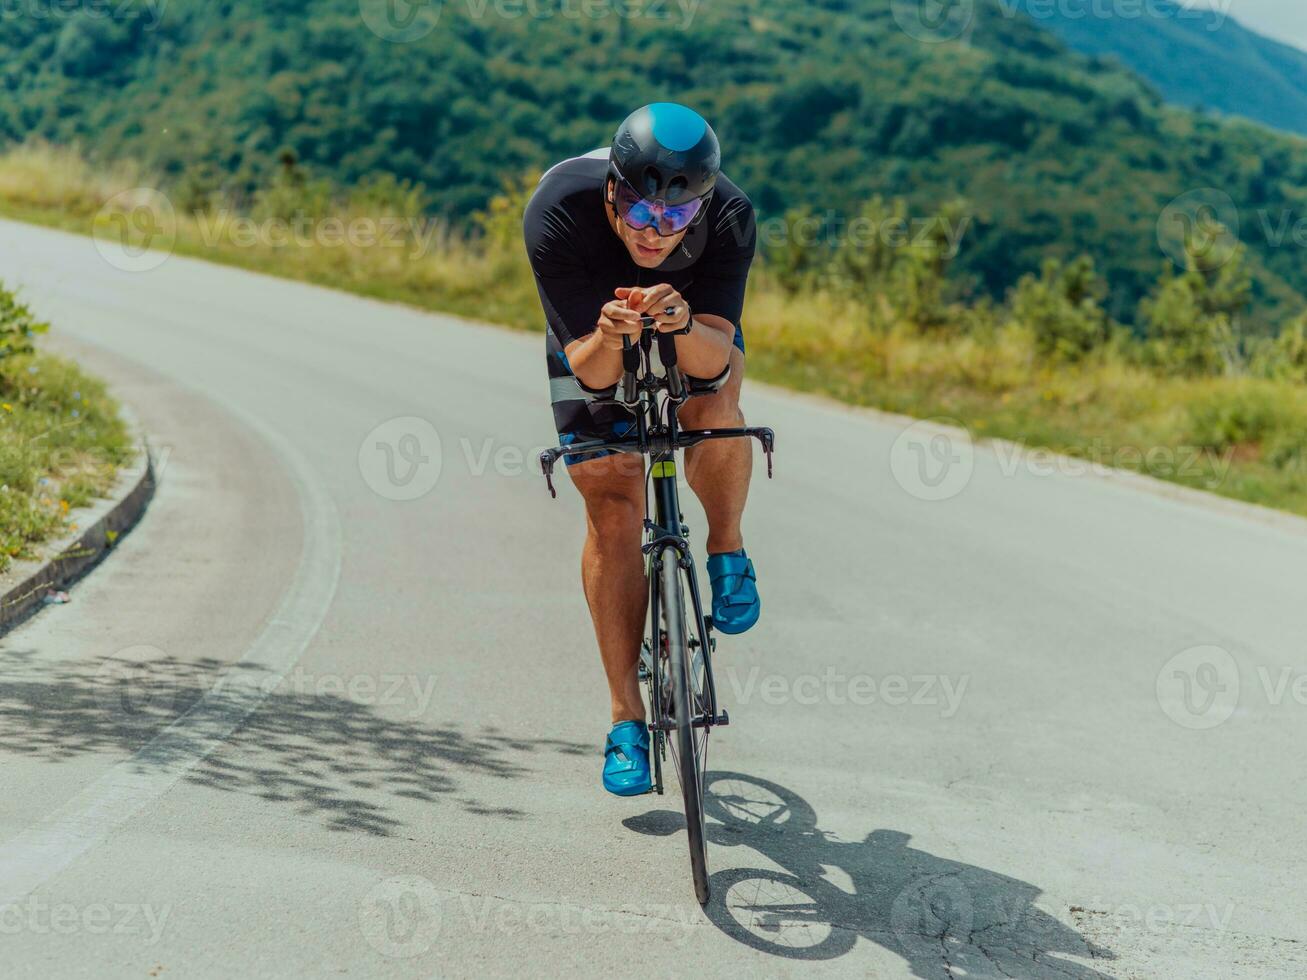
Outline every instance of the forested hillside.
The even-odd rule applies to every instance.
[[[1112,55],[1153,84],[1166,99],[1181,106],[1243,116],[1282,129],[1307,135],[1307,52],[1264,36],[1243,26],[1235,17],[1216,10],[1184,7],[1168,0],[1155,0],[1147,4],[1114,6],[1089,0],[1076,0],[1055,4],[1031,0],[1004,0],[1033,17],[1037,24],[1050,28],[1077,50],[1092,55]],[[1234,15],[1240,11],[1236,3],[1230,10]]]
[[[952,273],[961,295],[999,295],[1048,257],[1092,256],[1111,286],[1106,308],[1128,322],[1166,257],[1158,242],[1158,218],[1173,197],[1209,187],[1235,201],[1254,280],[1255,324],[1276,321],[1307,303],[1307,266],[1299,249],[1264,232],[1296,218],[1307,187],[1307,144],[1248,124],[1228,123],[1165,107],[1151,88],[1126,71],[1067,50],[1051,32],[987,0],[952,41],[927,40],[886,0],[734,0],[599,7],[552,1],[464,0],[421,8],[411,42],[388,41],[366,24],[370,0],[216,0],[202,4],[130,5],[122,18],[88,8],[70,16],[8,19],[0,44],[5,99],[0,104],[0,137],[9,142],[36,136],[78,145],[91,159],[135,158],[160,171],[183,203],[219,187],[230,193],[266,182],[286,158],[343,184],[384,172],[425,185],[432,211],[462,219],[485,204],[507,178],[605,142],[627,109],[657,98],[675,98],[703,109],[724,139],[726,167],[768,217],[804,205],[820,215],[852,216],[875,194],[906,198],[910,214],[933,215],[958,197],[969,223]],[[838,239],[839,218],[830,218],[825,233]]]

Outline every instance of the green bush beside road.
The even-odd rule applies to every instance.
[[[33,557],[35,545],[76,525],[76,510],[111,488],[119,465],[129,460],[133,452],[130,435],[104,385],[68,361],[36,351],[33,340],[47,329],[17,297],[0,283],[0,572],[17,559]]]

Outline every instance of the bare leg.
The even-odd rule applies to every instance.
[[[610,690],[613,722],[644,719],[645,713],[636,670],[647,608],[647,587],[641,550],[644,509],[642,460],[638,457],[625,454],[586,461],[569,468],[569,475],[586,502],[587,536],[582,555],[582,580]]]
[[[713,555],[743,548],[741,520],[747,499],[752,469],[752,439],[729,439],[703,443],[686,451],[686,476],[689,484],[701,502],[708,520],[707,551]],[[739,395],[744,375],[745,357],[738,349],[731,349],[731,376],[720,391],[713,395],[693,398],[684,404],[677,415],[682,428],[715,428],[744,426],[744,419],[739,407]]]

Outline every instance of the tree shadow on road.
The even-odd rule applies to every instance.
[[[393,811],[402,800],[451,802],[471,813],[513,819],[526,816],[521,810],[476,799],[460,789],[460,775],[513,779],[530,775],[523,759],[544,750],[572,755],[591,752],[594,747],[560,740],[510,737],[489,726],[473,733],[451,726],[429,727],[418,720],[430,699],[430,683],[412,675],[364,675],[306,680],[293,674],[283,682],[268,674],[265,697],[218,749],[184,772],[183,779],[212,789],[250,794],[323,821],[331,829],[388,836],[404,825]],[[206,710],[215,702],[215,682],[232,674],[232,665],[208,659],[187,662],[141,647],[144,653],[95,662],[50,660],[28,650],[0,650],[0,752],[58,763],[86,753],[121,753],[142,770],[191,758],[204,726],[169,726],[188,713]]]
[[[769,866],[732,868],[711,875],[712,897],[705,911],[712,922],[735,940],[766,953],[797,960],[828,960],[850,952],[860,936],[904,958],[917,978],[1072,978],[1076,980],[1110,980],[1111,975],[1067,957],[1099,963],[1116,956],[1034,905],[1042,890],[1018,879],[909,847],[909,834],[883,829],[871,831],[862,842],[842,841],[818,828],[814,809],[793,791],[766,780],[733,772],[713,772],[706,775],[705,811],[710,842],[719,847],[749,847],[767,859]],[[677,833],[685,827],[683,815],[662,810],[627,819],[625,825],[638,832],[657,835]]]

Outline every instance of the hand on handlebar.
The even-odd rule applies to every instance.
[[[623,349],[623,338],[630,338],[633,343],[638,339],[644,327],[642,314],[632,309],[622,300],[615,300],[604,305],[597,325],[605,348],[619,351]]]
[[[628,308],[652,320],[654,329],[660,332],[674,332],[685,328],[690,321],[691,315],[689,305],[678,291],[670,285],[665,283],[645,287],[619,288],[615,291],[618,299],[625,302]]]

